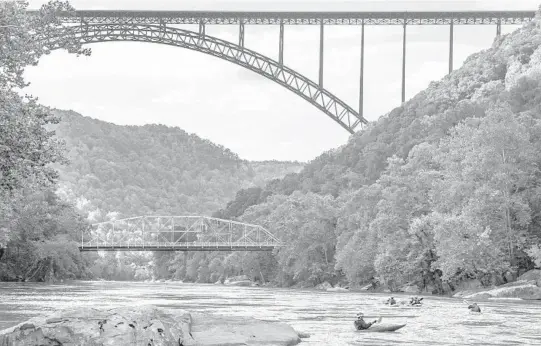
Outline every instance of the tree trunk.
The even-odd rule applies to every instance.
[[[265,284],[265,279],[261,270],[261,268],[259,271],[261,276],[262,282],[262,284]]]
[[[510,189],[508,180],[507,182],[506,180],[504,188],[505,208],[505,220],[507,237],[508,243],[509,257],[510,263],[513,258],[513,249],[512,230],[511,226],[509,201],[510,199],[509,193]],[[505,148],[502,148],[502,158],[504,165],[506,162]]]

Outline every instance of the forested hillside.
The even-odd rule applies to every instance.
[[[160,125],[132,126],[121,126],[82,116],[74,112],[56,110],[55,114],[61,121],[50,128],[56,130],[56,137],[65,141],[67,164],[54,164],[59,173],[57,193],[62,199],[76,206],[80,213],[86,217],[89,223],[142,215],[210,215],[234,197],[236,192],[244,188],[259,189],[270,179],[280,178],[288,173],[301,171],[303,163],[270,161],[254,163],[242,160],[228,149],[177,128]],[[117,255],[111,253],[101,257],[87,253],[84,258],[90,263],[89,272],[90,277],[121,280],[152,278],[153,256],[145,253],[129,253]]]
[[[511,279],[521,272],[541,265],[540,249],[541,173],[538,166],[541,162],[541,23],[538,19],[511,34],[496,39],[491,48],[469,57],[461,68],[431,85],[412,99],[353,136],[344,147],[324,154],[308,164],[299,174],[289,174],[284,179],[272,181],[265,188],[243,190],[217,215],[261,224],[276,233],[286,244],[271,256],[247,254],[205,259],[201,256],[184,264],[179,257],[172,267],[178,277],[194,279],[194,275],[179,274],[178,267],[199,266],[205,273],[218,271],[218,276],[241,272],[252,274],[257,280],[264,277],[285,285],[314,285],[326,280],[335,281],[346,280],[351,284],[367,283],[373,276],[393,289],[408,282],[440,292],[450,291],[464,279],[477,279],[486,285]]]
[[[254,166],[249,162],[242,160],[228,149],[177,128],[160,125],[132,126],[120,126],[86,117],[73,112],[57,111],[62,120],[55,128],[57,136],[66,142],[68,165],[56,166],[60,173],[60,193],[69,200],[78,200],[94,210],[97,218],[104,218],[107,213],[115,212],[124,217],[149,214],[174,215],[185,215],[194,214],[209,215],[235,196],[239,189],[264,184],[264,179],[283,177],[286,173],[298,171],[303,167],[300,163],[277,162],[264,164],[258,163]]]

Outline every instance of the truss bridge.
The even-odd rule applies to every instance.
[[[140,216],[94,224],[81,235],[80,251],[271,251],[275,248],[280,246],[280,242],[271,232],[260,226],[246,223],[201,216]]]

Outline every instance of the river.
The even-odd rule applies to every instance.
[[[494,300],[481,302],[482,314],[471,314],[463,302],[455,299],[429,296],[424,299],[425,305],[421,308],[391,308],[382,305],[386,297],[381,294],[264,288],[255,288],[161,282],[150,283],[132,282],[73,282],[62,284],[0,283],[0,330],[24,321],[31,317],[65,307],[83,306],[106,307],[150,304],[162,307],[184,309],[194,312],[203,312],[227,316],[249,316],[264,320],[286,322],[299,331],[311,333],[311,338],[303,340],[302,345],[387,345],[394,344],[431,345],[541,345],[541,302],[509,301]],[[390,323],[407,323],[406,327],[394,333],[362,333],[354,331],[352,322],[358,310],[364,312],[367,320],[382,316],[384,321]],[[407,299],[407,296],[398,296],[398,300]]]

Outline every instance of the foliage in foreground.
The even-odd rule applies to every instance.
[[[50,51],[43,39],[61,28],[57,15],[61,12],[70,13],[73,9],[67,3],[56,1],[45,4],[35,16],[30,16],[26,13],[27,3],[20,1],[6,1],[0,3],[0,75],[0,247],[3,251],[0,266],[0,278],[15,278],[33,280],[53,279],[57,277],[73,277],[81,274],[82,262],[71,236],[79,226],[79,217],[71,206],[60,203],[51,191],[57,179],[57,173],[50,164],[65,162],[62,144],[46,126],[59,122],[57,118],[48,109],[40,105],[30,95],[21,96],[21,91],[26,85],[23,76],[25,66],[37,64],[40,57]],[[82,50],[75,39],[68,34],[57,40],[59,47],[78,54],[89,54],[88,50]]]

